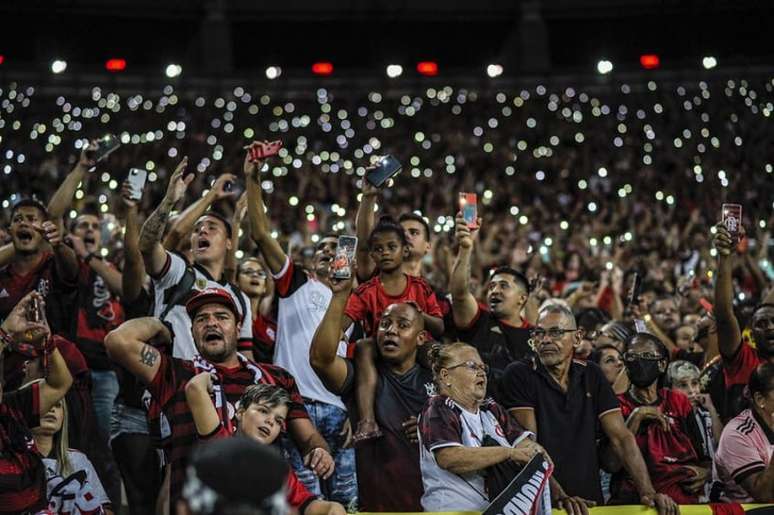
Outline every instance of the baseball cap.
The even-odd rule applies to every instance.
[[[190,298],[185,305],[188,314],[191,319],[202,305],[213,303],[218,303],[224,305],[232,311],[238,319],[240,316],[239,311],[230,293],[223,288],[212,287],[203,290],[197,293]]]

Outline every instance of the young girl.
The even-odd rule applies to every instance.
[[[43,462],[46,468],[48,509],[40,513],[65,513],[75,515],[113,515],[112,506],[90,461],[83,453],[68,448],[69,443],[67,419],[67,406],[63,398],[40,418],[40,426],[31,430],[37,448],[43,457]]]
[[[273,295],[273,283],[264,265],[258,258],[247,257],[239,265],[237,271],[237,285],[249,297],[253,319],[252,325],[253,331],[253,355],[255,361],[265,363],[273,363],[274,347],[277,327],[275,321],[267,315],[271,308],[271,302]]]
[[[286,390],[274,385],[256,384],[247,387],[239,402],[235,416],[238,424],[236,432],[266,445],[271,445],[284,429],[290,398]],[[205,441],[214,439],[231,437],[234,433],[220,418],[210,395],[213,390],[212,376],[207,372],[202,372],[191,379],[187,384],[185,390],[187,403],[191,411],[199,438]],[[302,515],[344,515],[346,512],[341,504],[316,499],[297,478],[291,467],[288,479],[288,503]]]

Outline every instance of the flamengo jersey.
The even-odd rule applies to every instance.
[[[191,330],[191,320],[185,308],[185,304],[192,294],[208,288],[221,288],[227,290],[231,295],[236,306],[240,313],[242,323],[238,346],[239,350],[252,350],[252,317],[249,299],[245,294],[227,282],[219,282],[213,279],[206,269],[198,265],[193,265],[196,276],[191,292],[182,298],[178,304],[170,310],[165,319],[172,327],[174,334],[173,357],[188,360],[199,354],[194,342]],[[167,260],[159,275],[152,278],[155,299],[153,316],[158,318],[164,311],[169,301],[171,293],[181,280],[187,267],[185,260],[176,254],[167,252]],[[242,295],[242,301],[238,300],[237,295]],[[246,313],[241,313],[243,305]]]
[[[283,269],[274,278],[279,301],[276,339],[274,355],[274,364],[284,368],[294,376],[299,391],[304,398],[329,404],[346,409],[340,397],[333,394],[325,387],[311,366],[309,360],[309,355],[312,339],[326,312],[332,296],[331,290],[319,281],[309,276],[287,257]],[[338,356],[346,357],[346,342],[339,342]]]

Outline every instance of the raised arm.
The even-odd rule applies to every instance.
[[[54,254],[54,260],[57,273],[62,280],[72,284],[76,282],[78,277],[79,266],[77,258],[73,249],[63,243],[64,226],[61,219],[45,221],[42,225],[43,236],[52,247]]]
[[[477,229],[473,233],[459,212],[456,218],[455,234],[460,246],[452,271],[449,289],[452,296],[452,307],[454,322],[457,327],[468,327],[473,321],[478,311],[478,306],[475,298],[470,291],[471,259],[474,243],[474,233]]]
[[[149,385],[158,372],[160,365],[160,352],[151,344],[166,343],[171,343],[171,334],[160,320],[150,317],[129,320],[108,334],[105,340],[105,347],[110,358],[128,370],[144,383]]]
[[[715,287],[714,312],[717,329],[718,345],[721,356],[728,359],[735,355],[741,344],[741,331],[733,310],[733,287],[732,280],[733,258],[735,250],[735,242],[723,224],[719,223],[715,226],[716,232],[712,243],[717,252],[717,259],[718,267]]]
[[[249,153],[245,156],[244,165],[244,171],[246,179],[248,210],[248,215],[251,231],[251,236],[258,246],[270,271],[275,275],[283,270],[287,257],[277,241],[271,234],[269,221],[263,201],[262,190],[260,182],[260,169],[262,161],[251,161]]]
[[[213,203],[219,200],[233,196],[232,192],[226,190],[226,184],[234,182],[235,176],[231,174],[222,174],[215,181],[212,188],[202,197],[194,202],[179,215],[173,223],[163,241],[163,245],[166,250],[177,251],[180,244],[185,238],[189,237],[197,220],[202,216]]]
[[[210,396],[213,390],[212,377],[210,372],[201,372],[189,380],[185,387],[186,400],[194,421],[197,432],[200,436],[205,436],[210,435],[217,430],[221,423],[219,416]]]
[[[0,247],[0,268],[4,267],[11,263],[15,255],[15,249],[13,243],[9,243]]]
[[[361,197],[356,215],[356,234],[358,241],[356,252],[357,261],[358,265],[357,270],[357,277],[360,282],[364,282],[372,276],[375,268],[375,265],[370,256],[368,245],[369,236],[375,225],[375,212],[376,202],[378,195],[378,189],[372,185],[363,177],[362,179]]]
[[[232,240],[233,242],[231,249],[227,252],[224,268],[224,276],[227,281],[232,282],[237,282],[237,267],[238,269],[236,254],[240,247],[240,232],[242,223],[247,212],[247,192],[245,191],[238,200],[235,207],[232,219],[232,228],[234,232]]]
[[[89,154],[96,148],[95,142],[91,142],[91,144],[83,148],[78,161],[73,169],[66,177],[49,201],[47,208],[49,215],[52,219],[62,218],[65,214],[66,210],[71,206],[73,197],[79,185],[85,177],[89,169],[95,166],[95,162]]]
[[[78,258],[83,261],[103,279],[108,289],[114,294],[119,296],[122,295],[122,280],[121,273],[107,262],[99,255],[88,252],[82,239],[70,233],[66,238],[71,247]]]
[[[121,193],[122,200],[127,208],[124,242],[125,259],[122,277],[122,300],[126,303],[131,303],[139,298],[145,279],[145,269],[141,253],[139,249],[139,227],[137,202],[130,199],[130,186],[124,182]]]
[[[157,208],[146,220],[140,233],[139,248],[142,254],[146,270],[151,276],[156,276],[161,272],[166,260],[166,252],[161,242],[162,236],[172,210],[179,200],[183,197],[188,186],[193,180],[196,175],[190,174],[184,177],[183,175],[188,162],[185,156],[171,176],[166,194]]]
[[[333,295],[323,318],[316,331],[311,344],[309,357],[312,367],[328,389],[335,393],[340,393],[344,387],[347,376],[347,364],[345,360],[337,355],[338,345],[341,339],[345,317],[344,313],[352,286],[352,279],[339,281],[332,278],[331,285]]]

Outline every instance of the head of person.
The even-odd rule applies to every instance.
[[[667,371],[666,382],[669,387],[686,395],[694,406],[700,405],[701,390],[700,383],[700,376],[701,372],[695,364],[685,360],[678,360],[669,364]]]
[[[290,402],[290,396],[286,390],[276,385],[256,384],[247,387],[239,401],[236,417],[238,421],[240,433],[260,443],[268,445],[273,443],[284,429]]]
[[[440,392],[464,406],[479,407],[486,396],[488,366],[483,361],[475,348],[463,342],[457,342],[448,345],[434,344],[429,353],[430,361],[435,380]]]
[[[774,363],[768,362],[764,362],[757,367],[751,375],[748,384],[752,408],[760,417],[769,424],[769,429],[774,430]]]
[[[59,473],[66,478],[73,471],[68,458],[69,440],[68,426],[67,422],[68,418],[68,413],[66,401],[62,398],[44,415],[40,417],[40,425],[32,430],[33,438],[48,437],[52,438],[52,453],[50,457],[55,459],[58,463]]]
[[[637,333],[628,340],[624,357],[625,365],[629,379],[634,386],[640,388],[648,388],[659,380],[666,370],[669,358],[668,350],[658,338],[648,333]]]
[[[609,316],[599,308],[594,307],[581,310],[576,316],[576,321],[579,327],[583,330],[581,343],[577,349],[575,354],[577,358],[582,359],[588,358],[594,348],[594,343],[598,337],[600,328],[609,320]]]
[[[593,343],[596,348],[607,345],[611,345],[617,348],[619,352],[623,353],[626,341],[631,337],[632,333],[630,329],[624,324],[618,321],[610,321],[603,325],[599,330],[597,336],[594,340]]]
[[[101,226],[99,216],[92,214],[82,214],[73,221],[70,226],[70,232],[82,240],[86,249],[90,253],[94,253],[99,251],[101,247]]]
[[[237,285],[250,299],[261,298],[267,294],[269,279],[267,271],[263,263],[260,259],[253,257],[248,257],[241,261],[238,266],[237,277]]]
[[[578,328],[572,311],[564,305],[557,303],[546,303],[540,309],[536,326],[532,331],[531,343],[542,364],[547,367],[557,366],[572,360],[577,347],[581,344],[581,332]]]
[[[389,273],[399,269],[402,265],[405,259],[409,257],[410,249],[407,240],[404,228],[389,217],[382,217],[372,231],[368,240],[368,245],[371,258],[377,266],[380,271]]]
[[[176,515],[288,515],[290,511],[285,490],[289,467],[278,451],[271,446],[264,445],[244,436],[238,435],[199,446],[194,450],[188,466],[181,499],[176,504]]]
[[[331,233],[322,236],[315,245],[312,260],[312,269],[318,278],[327,278],[330,274],[330,266],[335,256],[338,240],[338,235]]]
[[[679,308],[677,302],[673,296],[658,296],[654,301],[649,304],[649,309],[654,321],[661,330],[670,335],[678,328],[681,322]]]
[[[675,331],[675,343],[678,348],[687,352],[692,352],[702,350],[696,342],[697,331],[696,326],[688,325],[680,325]]]
[[[41,232],[37,230],[47,220],[48,214],[45,206],[36,200],[31,198],[21,200],[14,205],[11,212],[11,220],[9,228],[9,232],[16,252],[22,254],[34,254],[38,252],[42,243],[44,240]]]
[[[232,247],[232,228],[230,222],[222,215],[214,211],[210,211],[198,219],[195,223],[190,240],[193,258],[196,263],[204,264],[222,262],[224,261],[228,252]]]
[[[399,218],[399,224],[403,227],[410,252],[410,259],[419,260],[431,251],[430,236],[430,229],[428,224],[423,217],[415,213],[411,212],[409,213],[403,213]]]
[[[591,354],[589,358],[590,360],[600,366],[608,382],[612,385],[616,380],[624,367],[624,362],[622,353],[615,345],[606,344],[597,347]]]
[[[565,256],[563,263],[564,278],[568,282],[572,282],[578,280],[583,273],[583,262],[581,256],[576,252],[572,252]]]
[[[186,303],[186,308],[192,324],[191,330],[194,341],[199,352],[205,359],[215,363],[221,363],[233,357],[236,352],[238,337],[241,327],[241,317],[232,297],[228,291],[220,288],[208,288],[192,296]]]
[[[757,347],[757,351],[760,357],[765,360],[774,361],[774,304],[760,304],[754,311],[751,318],[751,324],[752,335]]]
[[[486,299],[490,312],[497,318],[504,318],[520,314],[529,297],[529,281],[522,273],[510,267],[505,266],[494,269],[486,286]]]
[[[384,311],[377,327],[376,338],[377,347],[382,359],[387,363],[393,366],[399,366],[416,357],[417,348],[424,344],[426,337],[424,326],[424,319],[420,309],[413,303],[398,303],[389,305]]]

